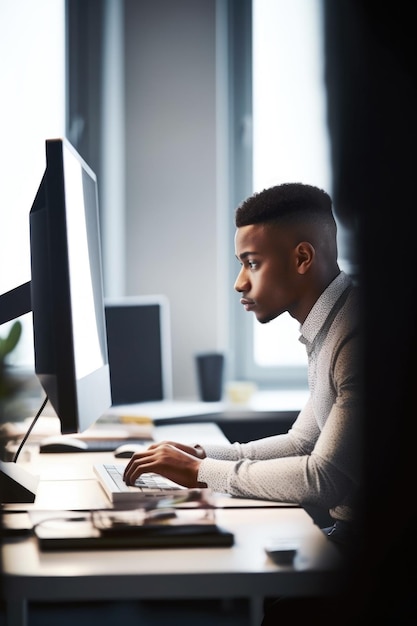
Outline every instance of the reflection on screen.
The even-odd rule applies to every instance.
[[[69,252],[69,271],[71,290],[71,303],[74,345],[74,359],[77,378],[82,378],[102,366],[104,362],[105,346],[101,345],[100,328],[103,328],[104,320],[97,320],[97,309],[95,305],[94,282],[94,258],[99,247],[98,241],[89,243],[87,233],[86,214],[95,216],[96,212],[95,205],[93,211],[84,211],[84,202],[96,202],[93,182],[87,174],[83,174],[82,170],[74,157],[66,152],[64,156],[64,163],[66,186],[65,192],[67,208],[67,229]]]

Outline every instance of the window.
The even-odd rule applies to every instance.
[[[0,134],[1,138],[0,157],[0,169],[2,176],[0,214],[0,294],[30,280],[29,212],[45,167],[45,138],[64,135],[65,105],[65,41],[64,0],[13,0],[0,0],[0,70],[2,99],[0,105]],[[22,317],[23,329],[22,339],[13,355],[14,362],[19,365],[33,367],[33,346],[31,313]],[[1,326],[0,332],[3,336],[11,322]]]
[[[246,67],[241,70],[247,79],[251,77],[251,102],[247,104],[251,119],[252,147],[250,175],[252,182],[250,193],[282,182],[299,181],[320,186],[331,191],[331,172],[326,117],[321,22],[321,0],[252,0],[250,25],[251,53],[246,55]],[[254,316],[236,311],[234,319],[236,346],[242,339],[245,343],[236,362],[236,378],[250,379],[265,387],[304,387],[306,383],[307,360],[304,346],[298,342],[300,324],[286,314],[265,325],[259,324]],[[236,171],[236,180],[242,180],[246,174]],[[235,168],[239,168],[240,158],[235,159]],[[241,199],[248,194],[242,190]],[[250,58],[252,65],[247,67]]]

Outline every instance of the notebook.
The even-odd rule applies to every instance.
[[[120,510],[116,511],[94,510],[89,512],[71,511],[47,511],[43,512],[33,511],[29,513],[32,524],[32,531],[37,539],[41,550],[59,550],[100,549],[113,548],[117,549],[134,548],[233,546],[234,536],[232,532],[217,525],[212,511],[198,508],[182,510],[155,509],[147,512],[142,510]]]
[[[150,473],[144,474],[137,480],[135,486],[127,486],[123,480],[123,475],[125,464],[121,463],[108,462],[106,463],[96,463],[92,466],[99,483],[109,499],[113,504],[126,503],[137,503],[145,500],[149,498],[162,497],[174,497],[178,495],[183,495],[190,490],[168,479],[157,474]]]

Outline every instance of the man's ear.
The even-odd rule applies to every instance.
[[[299,243],[296,247],[295,251],[297,267],[298,274],[305,274],[310,268],[312,263],[315,256],[315,250],[312,244],[304,241]]]

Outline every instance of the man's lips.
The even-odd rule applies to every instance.
[[[246,311],[248,311],[255,307],[255,302],[252,300],[246,298],[242,298],[241,297],[240,302],[244,307]]]

